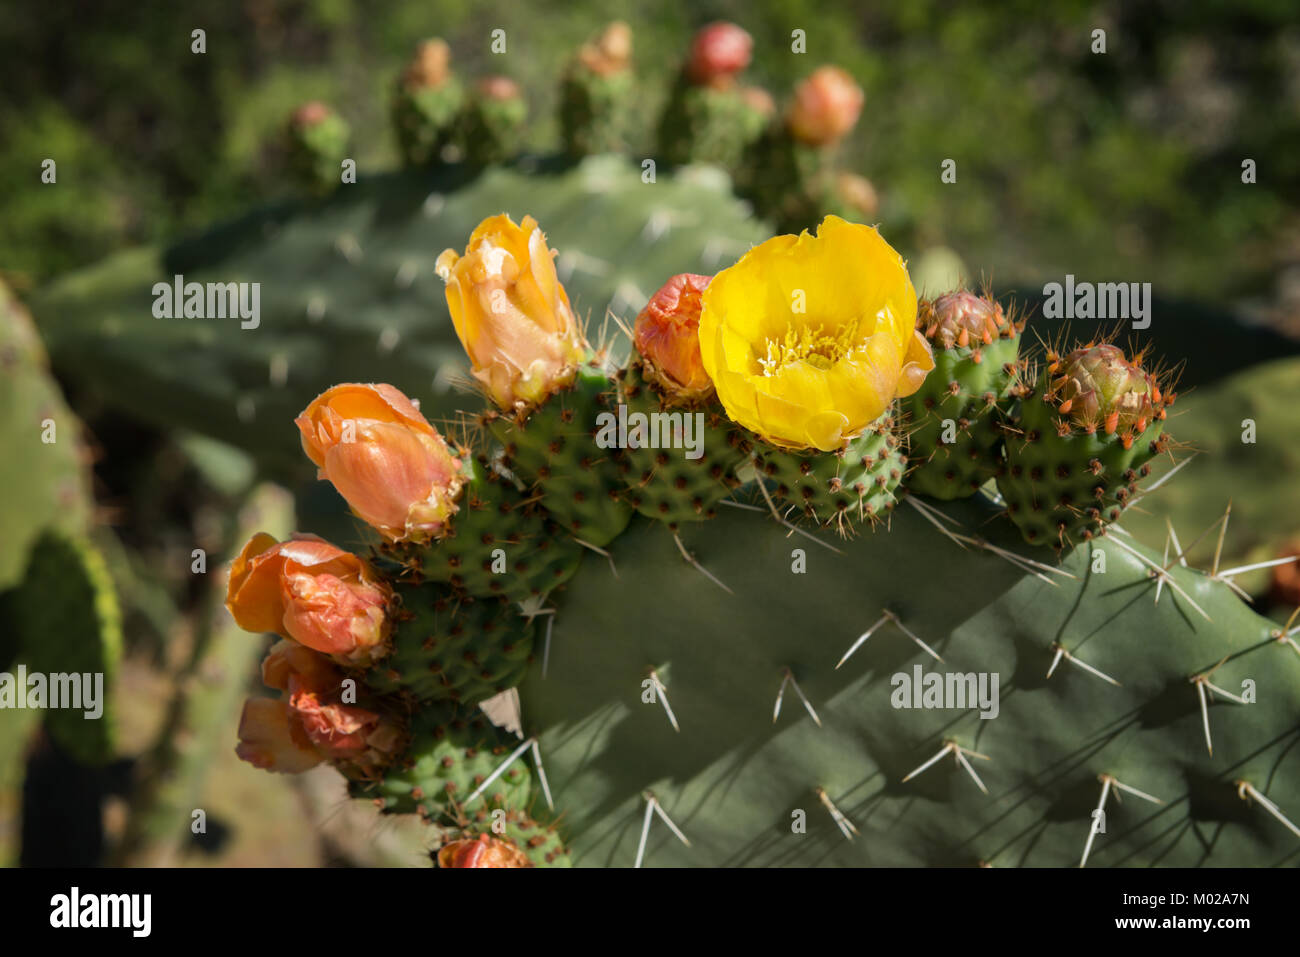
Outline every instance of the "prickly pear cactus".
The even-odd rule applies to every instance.
[[[84,530],[89,519],[88,453],[79,434],[80,424],[65,402],[49,370],[45,351],[26,310],[4,283],[0,282],[0,443],[8,452],[0,461],[0,486],[6,490],[0,511],[0,573],[0,591],[21,581],[27,566],[28,551],[45,530],[51,528],[76,533]]]
[[[314,204],[290,202],[266,208],[168,249],[133,251],[43,289],[32,304],[59,368],[86,388],[145,421],[192,428],[253,453],[275,475],[303,475],[303,460],[279,430],[315,395],[338,381],[386,381],[421,399],[432,421],[453,417],[466,401],[454,387],[466,370],[432,263],[441,249],[462,243],[486,209],[529,209],[544,218],[553,241],[562,251],[557,267],[578,312],[598,339],[607,309],[637,310],[665,277],[681,270],[711,273],[767,234],[722,182],[661,172],[652,188],[642,182],[640,167],[622,158],[601,155],[572,166],[553,162],[492,168],[473,179],[472,169],[452,165],[397,174],[359,170],[358,180]],[[158,319],[151,313],[154,285],[180,274],[186,282],[260,282],[258,325],[237,319]]]
[[[82,764],[103,764],[114,755],[116,725],[108,696],[122,653],[121,620],[116,594],[102,556],[88,540],[48,532],[33,547],[24,579],[18,587],[0,595],[0,623],[7,635],[18,640],[13,666],[23,665],[29,675],[45,675],[48,708],[44,725],[66,751]],[[68,678],[82,690],[71,701],[53,708],[56,688]],[[27,693],[28,688],[15,688],[10,692]]]
[[[650,829],[644,863],[663,866],[810,865],[917,865],[1074,866],[1080,862],[1105,775],[1158,799],[1106,803],[1112,826],[1093,840],[1089,865],[1170,866],[1277,863],[1295,852],[1296,839],[1236,782],[1244,780],[1296,819],[1300,764],[1288,746],[1297,731],[1299,659],[1278,630],[1201,572],[1177,567],[1158,593],[1149,549],[1120,546],[1116,536],[1079,547],[1049,573],[1018,566],[987,549],[962,548],[912,507],[895,512],[889,530],[835,542],[835,553],[795,538],[759,515],[728,509],[713,522],[681,529],[687,549],[734,594],[725,593],[685,562],[667,533],[639,519],[611,548],[619,578],[580,576],[567,590],[554,628],[548,673],[532,672],[520,690],[526,732],[537,734],[576,860],[581,864],[626,866],[635,860],[648,791],[690,840],[688,848],[656,817]],[[952,531],[989,537],[991,545],[1024,555],[990,505],[972,502],[943,505]],[[979,681],[1000,681],[989,708],[976,701]],[[969,676],[964,700],[949,695],[955,676]],[[794,574],[795,549],[806,551],[807,574]],[[942,569],[943,600],[934,598],[935,569]]]

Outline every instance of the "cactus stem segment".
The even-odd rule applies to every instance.
[[[464,803],[468,805],[473,803],[493,782],[505,772],[507,768],[527,750],[536,743],[536,738],[529,738],[521,744],[502,761],[492,773],[488,775]]]
[[[1254,800],[1268,812],[1298,837],[1300,837],[1300,829],[1282,814],[1280,810],[1276,805],[1257,790],[1248,782],[1243,779],[1236,782],[1238,796],[1245,801]]]
[[[766,483],[761,477],[761,467],[756,454],[750,458],[759,476],[755,483],[768,505],[772,516],[781,525],[791,531],[797,533],[822,546],[842,556],[842,551],[830,543],[823,541],[807,531],[798,527],[783,517],[778,511],[775,503],[766,487]]]
[[[836,825],[847,840],[852,841],[854,836],[860,833],[856,827],[833,803],[823,788],[819,786],[815,790],[818,799],[827,809]]]
[[[810,702],[801,689],[788,666],[782,666],[783,679],[775,703],[773,717],[774,725],[779,717],[785,691],[787,685],[792,686],[799,697],[808,713],[818,728],[822,727],[822,722]]]

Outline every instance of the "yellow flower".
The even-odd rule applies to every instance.
[[[716,275],[704,293],[699,333],[703,363],[730,418],[777,446],[789,449],[837,450],[883,413],[895,398],[915,392],[934,365],[929,345],[915,329],[918,300],[901,256],[872,228],[827,215],[816,234],[776,236],[749,251],[737,264]]]
[[[446,284],[446,298],[456,331],[472,363],[474,375],[502,409],[513,410],[519,405],[534,406],[571,381],[587,347],[557,274],[550,249],[536,221],[527,215],[518,226],[507,214],[484,219],[470,237],[464,256],[449,248],[438,257],[435,269]]]

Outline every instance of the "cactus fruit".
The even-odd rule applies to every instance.
[[[522,92],[514,80],[504,76],[487,76],[477,81],[467,101],[460,119],[460,137],[468,162],[480,166],[487,166],[507,160],[519,151],[528,114]]]
[[[1130,359],[1115,345],[1093,342],[1063,357],[1050,350],[1033,391],[1022,398],[1015,426],[1006,441],[1006,468],[997,481],[1009,515],[1030,543],[1051,545],[1059,551],[1102,532],[1106,524],[1115,521],[1136,492],[1139,479],[1149,473],[1148,460],[1168,449],[1170,440],[1162,432],[1167,409],[1176,397],[1162,377],[1143,368],[1141,355]]]
[[[519,811],[508,810],[499,818],[500,824],[492,824],[490,830],[484,830],[490,819],[487,811],[480,809],[470,821],[457,828],[444,831],[441,843],[430,855],[437,868],[486,867],[570,867],[572,863],[569,852],[562,843],[555,827],[540,824]]]
[[[444,41],[435,38],[420,44],[412,60],[403,71],[394,90],[392,106],[392,122],[402,159],[407,166],[425,166],[440,160],[444,150],[454,142],[458,123],[466,95],[460,82],[450,69],[450,49]]]
[[[546,507],[565,530],[589,545],[601,547],[611,542],[626,526],[633,512],[622,496],[621,449],[602,448],[596,441],[596,424],[601,413],[609,411],[614,390],[613,382],[594,359],[580,366],[571,384],[560,389],[535,410],[512,416],[494,410],[484,414],[486,425],[504,450],[503,466],[546,493]]]
[[[416,702],[451,702],[469,707],[519,684],[533,658],[535,628],[531,621],[521,616],[513,605],[493,599],[473,600],[427,586],[399,586],[396,590],[400,605],[395,617],[392,654],[370,671],[365,682],[379,693],[401,693]]]
[[[695,36],[690,54],[673,84],[658,128],[658,151],[665,160],[673,164],[708,163],[731,169],[738,167],[746,149],[757,140],[768,120],[769,112],[762,98],[749,93],[735,79],[749,64],[752,40],[746,31],[731,23],[713,23],[700,30]]]
[[[584,44],[566,68],[561,80],[559,119],[565,152],[572,157],[609,152],[621,152],[626,148],[632,100],[635,94],[635,81],[630,65],[632,34],[626,23],[616,22],[606,27],[594,42]]]
[[[446,584],[466,596],[524,601],[545,594],[570,578],[575,572],[584,550],[559,528],[544,510],[536,507],[482,456],[467,457],[465,466],[468,477],[449,523],[450,532],[440,539],[436,547],[425,549],[395,549],[390,552],[415,569],[417,579]]]
[[[493,773],[510,751],[505,738],[478,710],[463,710],[447,705],[425,705],[411,717],[411,741],[400,758],[373,780],[350,780],[349,793],[354,797],[372,799],[382,813],[415,813],[432,822],[447,822],[480,808],[528,809],[532,777],[525,766],[516,760],[476,798],[474,793]]]
[[[716,505],[741,483],[736,474],[749,460],[752,444],[742,431],[735,428],[715,401],[675,403],[658,384],[648,380],[642,363],[634,356],[627,367],[618,373],[619,403],[625,407],[628,422],[637,423],[635,416],[644,416],[643,422],[668,421],[674,429],[680,426],[680,443],[675,436],[666,443],[648,443],[643,447],[629,443],[621,458],[627,485],[625,500],[640,514],[672,525],[714,517]],[[680,444],[681,449],[661,446]]]
[[[776,497],[819,525],[832,526],[845,534],[857,523],[874,524],[883,519],[894,509],[900,484],[908,465],[891,411],[871,424],[859,435],[849,440],[845,447],[831,452],[813,450],[795,451],[766,448],[759,442],[755,463],[759,474],[776,483]]]
[[[311,101],[299,107],[291,116],[287,130],[288,160],[292,177],[308,192],[322,194],[330,192],[341,183],[342,162],[347,156],[350,128],[346,121],[327,105],[318,101]]]
[[[637,317],[633,329],[634,350],[616,376],[619,387],[619,432],[627,432],[622,463],[628,482],[627,500],[640,513],[670,524],[711,518],[716,504],[740,483],[735,473],[749,460],[750,442],[728,421],[703,364],[698,336],[702,297],[712,277],[680,273],[661,286]],[[606,428],[613,430],[616,423],[610,415]]]
[[[962,290],[919,303],[917,325],[932,345],[936,367],[916,393],[901,400],[909,433],[909,451],[914,467],[908,478],[909,490],[943,500],[971,496],[1002,467],[1002,426],[1019,379],[1019,343],[1024,324],[1013,315],[1008,318],[999,302]]]

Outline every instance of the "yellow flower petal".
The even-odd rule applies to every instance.
[[[750,250],[736,265],[716,275],[703,296],[699,333],[701,359],[729,416],[777,446],[836,450],[885,412],[897,396],[914,392],[934,364],[926,343],[915,332],[917,298],[902,258],[872,228],[828,215],[815,235],[778,236]]]

